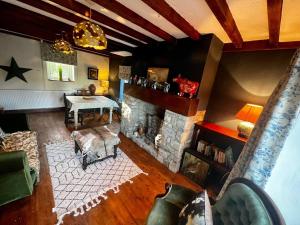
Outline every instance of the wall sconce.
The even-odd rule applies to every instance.
[[[243,137],[248,138],[250,135],[255,125],[255,124],[259,117],[263,109],[263,107],[259,105],[250,104],[248,103],[237,113],[235,117],[238,119],[242,120],[239,124],[237,128],[239,137]]]

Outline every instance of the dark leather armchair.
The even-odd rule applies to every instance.
[[[28,196],[32,194],[34,187],[35,182],[36,184],[37,176],[35,170],[31,169],[29,166],[26,154],[24,151],[15,151],[13,152],[1,152],[0,155],[0,206],[8,203],[22,198]]]
[[[217,225],[286,225],[279,211],[273,202],[264,191],[249,180],[242,178],[238,178],[233,180],[221,199],[216,202],[212,207],[213,224]],[[176,185],[169,185],[167,188],[167,193],[162,196],[158,196],[148,217],[146,224],[149,225],[176,225],[178,222],[178,216],[181,210],[193,197],[196,193],[193,191],[184,187]]]

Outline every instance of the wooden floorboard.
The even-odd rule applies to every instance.
[[[166,182],[171,183],[176,183],[197,190],[201,190],[201,188],[180,174],[175,174],[171,172],[163,165],[125,136],[120,134],[121,141],[120,148],[145,172],[149,174],[148,176],[141,174],[132,179],[133,183],[126,183],[120,186],[120,192],[115,194],[111,191],[107,192],[108,199],[103,201],[96,207],[87,212],[83,215],[75,217],[70,215],[65,216],[64,221],[64,225],[137,225],[145,224],[145,220],[157,194],[164,193],[164,187]],[[38,138],[41,168],[40,175],[40,182],[35,188],[33,195],[6,205],[0,207],[0,225],[52,225],[56,223],[56,216],[52,211],[54,204],[50,177],[44,143],[51,141],[65,140],[70,138],[70,130],[65,127],[63,120],[63,112],[46,112],[44,113],[32,113],[28,115],[29,125],[30,129],[38,132]],[[87,126],[92,126],[102,122],[94,120],[87,120]]]

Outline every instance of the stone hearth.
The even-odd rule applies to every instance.
[[[141,147],[143,148],[158,160],[169,168],[172,172],[178,172],[179,170],[183,150],[189,146],[191,142],[194,127],[194,123],[196,120],[196,116],[187,117],[165,109],[164,114],[159,131],[161,138],[159,142],[158,148],[156,148],[152,138],[147,137],[147,135],[139,136],[141,135],[134,135],[141,123],[145,127],[148,125],[147,120],[150,114],[153,117],[162,115],[160,107],[150,104],[141,100],[125,94],[122,109],[121,132],[126,136],[131,139]],[[157,131],[157,125],[156,123],[153,129]]]

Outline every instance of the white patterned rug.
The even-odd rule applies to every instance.
[[[106,160],[89,165],[85,171],[82,168],[80,160],[81,158],[80,154],[76,155],[74,151],[74,141],[65,141],[56,143],[46,144],[46,150],[50,172],[55,203],[55,207],[52,212],[56,212],[58,221],[57,224],[63,223],[63,217],[67,214],[72,214],[75,216],[81,215],[88,211],[93,207],[100,203],[100,201],[108,197],[104,194],[108,191],[113,190],[116,194],[119,190],[119,186],[128,181],[132,183],[130,179],[144,172],[128,158],[128,156],[119,149],[118,150],[117,159],[110,158]]]

